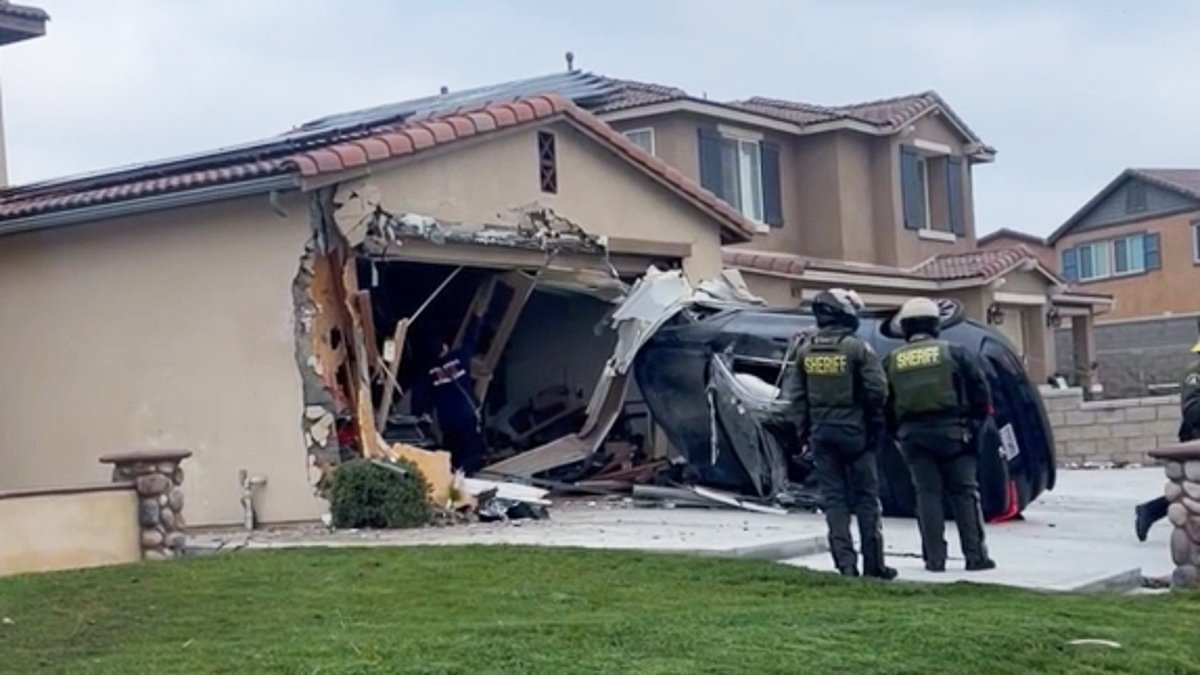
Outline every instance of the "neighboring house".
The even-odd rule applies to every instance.
[[[1111,303],[1102,293],[1082,293],[1069,287],[1040,252],[1014,242],[997,257],[977,253],[972,179],[975,167],[993,161],[996,153],[934,92],[851,105],[823,106],[760,97],[725,103],[694,97],[679,88],[606,78],[586,73],[567,73],[558,84],[565,89],[587,83],[607,93],[575,98],[634,142],[698,182],[760,226],[753,242],[726,250],[726,263],[742,271],[751,289],[776,305],[793,305],[834,284],[855,287],[875,305],[895,306],[917,293],[962,299],[970,317],[1000,327],[1024,356],[1032,376],[1039,381],[1058,368],[1048,329],[1071,316],[1071,325],[1086,345],[1093,316]]]
[[[982,250],[1005,248],[1011,248],[1017,246],[1023,246],[1036,256],[1046,268],[1059,271],[1059,262],[1052,247],[1047,245],[1044,237],[1038,236],[1007,228],[1002,228],[977,238],[977,247]]]
[[[1107,394],[1129,395],[1168,391],[1176,385],[1190,358],[1186,349],[1195,343],[1200,315],[1200,294],[1193,292],[1200,287],[1200,169],[1126,169],[1046,239],[1055,254],[1061,275],[1089,291],[1113,295],[1116,303],[1095,332],[1096,349]]]
[[[316,518],[323,509],[312,484],[331,465],[350,454],[375,450],[388,432],[385,383],[425,374],[416,364],[424,346],[463,335],[471,314],[491,323],[472,368],[478,387],[495,406],[532,399],[552,385],[591,391],[613,340],[593,333],[624,281],[634,280],[651,265],[683,268],[693,279],[711,276],[721,268],[721,245],[748,242],[756,225],[574,104],[536,84],[438,96],[319,120],[275,138],[209,153],[0,191],[0,344],[5,352],[0,490],[107,479],[97,457],[111,450],[179,447],[196,453],[185,465],[188,518],[192,524],[241,523],[239,470],[267,479],[257,497],[260,520],[274,522]],[[404,368],[386,375],[398,351]],[[396,334],[401,350],[383,340]]]
[[[40,8],[13,4],[4,0],[0,0],[0,46],[8,45],[44,35],[46,23],[49,19],[48,14]],[[8,178],[5,138],[2,112],[0,112],[0,187],[8,184]]]

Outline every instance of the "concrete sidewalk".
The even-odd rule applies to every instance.
[[[885,519],[884,531],[890,564],[898,569],[903,579],[931,582],[973,581],[1045,590],[1128,590],[1136,587],[1142,575],[1154,577],[1169,576],[1172,568],[1168,547],[1170,528],[1162,523],[1152,529],[1147,543],[1137,541],[1133,527],[1133,509],[1137,503],[1161,495],[1165,479],[1160,468],[1100,470],[1059,470],[1057,489],[1042,496],[1025,511],[1023,520],[987,526],[989,552],[999,565],[995,571],[965,573],[954,524],[947,523],[947,542],[952,555],[946,572],[939,575],[925,571],[920,556],[920,536],[914,519]],[[834,569],[828,555],[808,555],[784,561],[788,564],[829,571]]]
[[[574,500],[555,503],[549,520],[390,531],[330,531],[317,525],[260,530],[251,535],[237,530],[197,532],[190,537],[190,550],[196,553],[247,548],[260,548],[496,544],[621,549],[769,559],[820,570],[834,569],[826,551],[824,518],[814,514],[772,515],[729,510],[641,508],[622,501]],[[1110,585],[1131,589],[1142,575],[1167,576],[1171,568],[1167,542],[1170,527],[1159,525],[1145,544],[1135,540],[1132,525],[1133,505],[1161,494],[1164,479],[1160,469],[1060,471],[1057,490],[1043,496],[1026,511],[1026,520],[988,527],[989,547],[1000,568],[970,575],[961,571],[961,557],[951,559],[949,572],[938,575],[924,572],[915,520],[887,518],[884,531],[891,564],[901,570],[902,579],[937,582],[966,580],[1048,590],[1088,590]],[[958,549],[953,523],[948,523],[947,538],[953,553]]]

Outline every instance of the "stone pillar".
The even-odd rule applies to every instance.
[[[1083,316],[1075,316],[1071,317],[1072,325],[1073,351],[1075,376],[1079,385],[1086,394],[1090,391],[1091,379],[1091,364],[1095,359],[1093,320],[1091,314]]]
[[[1175,568],[1172,577],[1172,587],[1176,589],[1200,589],[1198,569],[1200,565],[1200,441],[1152,451],[1151,456],[1164,462],[1167,479],[1165,495],[1169,503],[1168,518],[1173,528],[1170,540],[1170,552]]]
[[[184,477],[181,462],[193,453],[183,450],[150,450],[106,455],[99,458],[102,463],[113,465],[112,481],[117,482],[131,482],[135,484],[139,498],[139,522],[141,529],[142,558],[148,560],[166,560],[180,555],[186,543],[185,526],[183,515],[184,497],[181,487]]]
[[[1037,385],[1045,383],[1052,370],[1052,353],[1053,345],[1052,332],[1047,326],[1047,320],[1044,306],[1022,308],[1020,313],[1023,324],[1022,331],[1025,343],[1024,347],[1026,368],[1030,379]]]

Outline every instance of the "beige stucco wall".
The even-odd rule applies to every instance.
[[[534,203],[549,207],[593,234],[659,242],[692,244],[692,257],[684,261],[684,269],[693,280],[707,278],[720,271],[720,226],[715,220],[569,125],[560,122],[549,127],[556,135],[558,194],[541,192],[538,177],[536,128],[485,138],[468,146],[457,145],[444,152],[429,153],[376,171],[369,179],[379,190],[384,208],[397,213],[414,212],[447,220],[475,224],[511,220],[511,211]]]
[[[929,115],[912,124],[912,131],[897,136],[877,137],[847,130],[798,137],[754,125],[722,123],[758,133],[780,147],[780,169],[784,226],[757,237],[744,247],[827,258],[901,266],[912,266],[936,254],[968,251],[975,246],[975,231],[972,178],[973,168],[967,164],[964,185],[967,235],[952,243],[922,239],[915,232],[903,229],[901,189],[899,175],[899,146],[917,138],[950,146],[957,154],[966,154],[966,141],[941,116]],[[686,175],[698,180],[699,166],[698,131],[702,125],[715,126],[719,121],[688,113],[672,113],[615,122],[614,127],[621,131],[648,127],[654,129],[656,155]]]
[[[1080,284],[1085,292],[1111,294],[1115,300],[1114,308],[1102,317],[1106,321],[1139,318],[1160,317],[1167,314],[1183,314],[1200,312],[1200,294],[1193,291],[1200,287],[1200,266],[1193,259],[1194,245],[1191,224],[1200,221],[1200,212],[1192,212],[1067,235],[1055,243],[1055,259],[1061,261],[1062,250],[1087,242],[1113,239],[1125,235],[1141,233],[1160,233],[1162,262],[1161,269],[1136,275]],[[1057,262],[1054,269],[1061,271],[1061,263]]]
[[[0,496],[0,575],[28,572],[81,568],[138,561],[141,554],[137,495],[133,488],[115,490],[94,491],[24,496]]]
[[[753,293],[762,298],[772,307],[793,307],[799,305],[801,300],[793,295],[793,286],[801,283],[790,279],[759,274],[748,270],[742,270],[743,277],[748,287]]]
[[[878,169],[875,176],[880,179],[887,173],[890,183],[886,188],[890,195],[892,229],[894,244],[889,250],[880,251],[880,263],[906,267],[911,266],[938,254],[966,252],[975,248],[976,236],[973,194],[973,167],[964,159],[964,182],[965,236],[958,238],[952,243],[921,238],[917,232],[903,228],[903,201],[901,189],[899,156],[900,145],[909,144],[918,139],[950,146],[956,155],[964,155],[967,143],[942,116],[931,114],[921,118],[911,126],[913,130],[891,138],[886,157],[877,152],[875,159]]]
[[[233,523],[242,521],[237,471],[242,468],[269,478],[258,505],[264,522],[318,518],[324,504],[313,496],[307,477],[307,455],[301,434],[301,381],[294,354],[292,282],[310,230],[306,205],[298,194],[285,198],[286,218],[274,214],[264,196],[4,237],[0,244],[0,344],[6,386],[0,389],[0,462],[0,490],[108,480],[110,471],[96,460],[105,452],[146,448],[185,448],[195,455],[184,463],[186,512],[190,524]]]

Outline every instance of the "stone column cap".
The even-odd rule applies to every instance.
[[[1149,451],[1149,456],[1155,459],[1179,462],[1183,462],[1193,460],[1200,460],[1200,441],[1193,441],[1189,442]]]
[[[161,450],[146,450],[111,453],[100,456],[99,462],[106,464],[121,464],[141,462],[181,461],[192,456],[192,452],[188,450],[173,449],[163,449]]]

